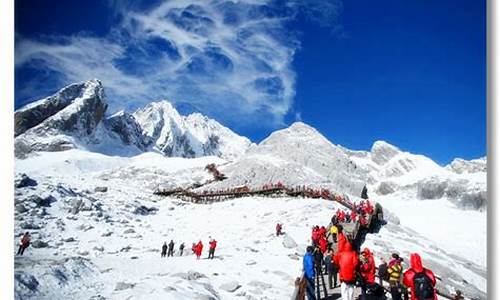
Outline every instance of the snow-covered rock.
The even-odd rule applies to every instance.
[[[417,195],[420,199],[438,199],[443,197],[445,193],[447,186],[447,181],[441,181],[437,178],[434,177],[418,182],[418,186]]]
[[[52,96],[26,105],[15,112],[15,149],[16,157],[23,158],[35,151],[63,151],[75,148],[116,155],[133,155],[147,151],[157,151],[167,156],[189,157],[218,156],[226,159],[233,160],[243,155],[251,143],[247,138],[238,135],[214,120],[197,113],[186,116],[180,115],[170,102],[165,101],[153,102],[131,114],[124,111],[120,111],[108,117],[105,117],[107,107],[104,89],[100,81],[92,80],[85,82],[73,84],[62,89]]]
[[[224,167],[223,172],[227,175],[228,179],[206,187],[215,189],[241,185],[247,185],[253,187],[260,187],[265,184],[280,182],[288,186],[300,186],[304,184],[327,187],[339,193],[344,192],[353,195],[360,195],[366,179],[364,170],[360,168],[344,153],[343,149],[334,145],[315,129],[308,125],[297,121],[288,128],[273,132],[270,136],[257,145],[252,146],[243,157],[235,162]]]
[[[27,147],[32,151],[61,151],[77,147],[78,139],[86,139],[92,135],[103,118],[107,107],[103,87],[100,81],[96,80],[91,80],[86,82],[71,85],[61,90],[52,96],[30,104],[20,109],[15,112],[16,136],[15,143],[19,143],[24,145],[15,148],[20,150]],[[15,153],[19,158],[27,154],[25,153]]]
[[[231,293],[234,292],[242,286],[236,281],[231,281],[226,283],[225,283],[220,286],[220,289]]]
[[[15,180],[15,188],[20,188],[32,186],[36,186],[37,184],[36,180],[31,179],[29,176],[23,173],[22,172]]]
[[[168,156],[193,157],[206,156],[218,156],[232,160],[242,155],[251,144],[249,140],[236,134],[216,121],[208,118],[198,113],[194,113],[187,116],[181,116],[172,104],[166,101],[159,102],[152,102],[145,107],[136,111],[133,115],[134,119],[138,122],[142,130],[142,135],[152,141],[154,149]]]
[[[486,157],[482,157],[482,158],[470,160],[466,160],[459,158],[454,159],[450,164],[446,166],[446,170],[447,169],[454,172],[458,174],[469,173],[486,172],[487,170],[487,162]]]
[[[134,116],[124,111],[120,111],[110,116],[104,120],[105,127],[109,129],[109,131],[117,135],[125,145],[130,145],[135,146],[139,149],[144,151],[148,149],[152,142],[152,140],[146,136],[142,135],[142,130],[140,126],[137,122]]]
[[[286,234],[283,237],[283,242],[282,242],[284,247],[290,249],[296,248],[297,247],[297,243],[295,242],[293,238]]]
[[[382,181],[384,182],[381,182],[376,190],[376,193],[379,195],[385,195],[393,193],[395,190],[395,184],[391,182],[386,181]]]
[[[376,141],[373,145],[371,149],[371,157],[374,162],[380,165],[382,165],[386,163],[390,160],[395,156],[400,153],[400,150],[396,147],[383,141]]]

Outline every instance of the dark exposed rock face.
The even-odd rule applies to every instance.
[[[86,82],[73,84],[64,88],[54,95],[34,103],[15,112],[15,137],[37,126],[42,125],[41,130],[57,129],[66,132],[77,132],[81,134],[91,134],[97,125],[103,118],[107,105],[105,101],[104,91],[101,82],[97,80],[91,80]]]
[[[136,207],[136,208],[133,212],[134,214],[143,215],[147,215],[156,213],[157,210],[158,212],[158,209],[154,207],[151,207],[149,208],[145,206],[138,206],[140,207]]]
[[[25,174],[21,174],[19,178],[16,178],[15,183],[15,187],[18,188],[22,188],[32,186],[37,186],[37,184],[36,180],[32,179]]]
[[[454,201],[459,208],[465,209],[482,210],[486,208],[487,206],[487,192],[485,191],[479,191],[475,192],[469,192],[464,194],[460,197]]]
[[[125,145],[134,145],[138,148],[142,150],[146,150],[148,146],[150,146],[152,142],[150,138],[142,135],[142,131],[140,126],[137,122],[135,118],[130,114],[122,111],[108,118],[104,122],[105,126],[111,131],[118,135]]]
[[[395,192],[395,184],[393,183],[384,181],[380,183],[378,188],[376,192],[380,195],[386,195]]]
[[[20,110],[15,112],[14,118],[15,122],[15,137],[23,133],[29,129],[34,127],[40,124],[66,107],[77,97],[82,97],[85,83],[75,83],[64,88],[52,96],[41,100],[36,104],[30,105],[30,108]]]
[[[35,248],[44,248],[48,247],[48,243],[41,240],[36,240],[32,242],[32,246]]]
[[[447,190],[447,182],[443,181],[440,181],[434,178],[430,178],[432,179],[422,181],[418,183],[418,187],[417,196],[421,199],[437,199],[442,198],[445,193],[446,188]]]
[[[101,82],[97,80],[91,80],[86,82],[71,85],[61,90],[53,96],[46,98],[25,107],[15,112],[15,153],[17,158],[23,158],[33,151],[62,151],[75,148],[80,138],[87,138],[92,135],[103,118],[107,107],[103,88]]]

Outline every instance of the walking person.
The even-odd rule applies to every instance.
[[[390,291],[392,299],[395,300],[402,300],[401,288],[400,281],[401,283],[402,271],[402,266],[401,261],[398,254],[395,253],[391,255],[393,259],[390,261],[387,272],[388,272],[389,276]]]
[[[378,267],[378,272],[379,282],[380,286],[383,286],[383,281],[387,281],[389,280],[388,265],[385,259],[383,258],[381,258],[381,263]]]
[[[334,252],[331,246],[328,249],[324,258],[325,263],[328,275],[328,281],[330,290],[336,287],[337,287],[337,278],[338,268],[334,262]]]
[[[319,275],[323,275],[323,269],[322,271],[323,261],[323,253],[319,247],[320,246],[316,246],[313,251],[314,260],[317,272]]]
[[[209,243],[209,253],[208,257],[209,259],[213,259],[214,257],[215,250],[217,245],[217,241],[215,239],[211,239]]]
[[[31,239],[29,232],[25,232],[22,236],[20,240],[20,245],[18,250],[17,255],[23,255],[24,251],[27,247],[29,247]]]
[[[354,300],[354,290],[356,282],[356,269],[358,265],[359,261],[356,252],[352,250],[351,244],[346,242],[343,249],[334,256],[334,261],[339,267],[339,277],[341,284],[341,294],[343,300]]]
[[[282,224],[278,223],[276,225],[276,236],[278,236],[282,234]]]
[[[338,229],[337,224],[332,224],[332,226],[330,228],[330,233],[332,236],[333,242],[336,243],[337,243],[337,239]]]
[[[167,249],[168,247],[166,242],[165,241],[162,247],[161,256],[161,257],[165,257],[167,253]]]
[[[428,300],[426,299],[434,300],[438,300],[437,295],[435,289],[436,279],[434,274],[431,270],[424,268],[421,261],[421,257],[416,253],[412,253],[410,256],[410,269],[404,272],[403,279],[403,284],[410,288],[411,296],[412,300],[421,299]]]
[[[203,244],[201,240],[199,240],[198,244],[196,244],[195,248],[195,252],[197,259],[200,259],[202,252],[203,248]]]
[[[366,292],[368,288],[372,287],[375,283],[375,272],[376,272],[374,259],[371,252],[367,247],[361,253],[360,259],[361,263],[359,267],[360,274],[362,278],[362,283],[361,287],[363,296],[366,296]]]
[[[173,241],[172,239],[168,245],[168,250],[167,257],[173,256],[174,250],[174,245],[175,245]]]
[[[185,247],[184,243],[181,243],[180,247],[179,245],[179,249],[180,255],[178,256],[183,256],[183,251]]]
[[[308,246],[306,249],[306,252],[304,256],[303,261],[304,276],[307,282],[306,289],[307,300],[316,300],[315,293],[315,274],[316,276],[315,270],[313,252],[314,251],[312,246]]]

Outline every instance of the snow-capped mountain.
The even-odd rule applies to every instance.
[[[250,147],[244,156],[223,168],[224,172],[230,175],[228,180],[214,183],[202,189],[226,188],[239,185],[261,186],[266,183],[280,181],[290,186],[301,185],[305,182],[313,185],[322,186],[343,193],[358,196],[365,185],[380,196],[392,194],[410,195],[416,199],[447,199],[460,208],[471,209],[486,209],[486,167],[485,160],[461,161],[461,169],[468,168],[477,172],[456,172],[448,166],[442,167],[427,157],[406,152],[384,141],[376,141],[370,151],[354,151],[331,143],[315,129],[298,121],[285,129],[274,132],[267,138],[257,145]],[[457,165],[456,160],[451,165]]]
[[[107,106],[104,99],[104,92],[101,83],[95,79],[87,82],[74,84],[67,86],[54,95],[30,104],[16,111],[14,116],[15,120],[15,148],[16,156],[21,157],[32,151],[61,151],[73,148],[81,141],[86,142],[92,138],[104,117]]]
[[[447,169],[459,174],[467,173],[471,173],[486,172],[487,170],[487,162],[486,157],[482,157],[482,158],[471,160],[466,160],[459,158],[454,159],[450,164],[446,166]]]
[[[418,199],[439,199],[444,198],[454,203],[459,207],[467,209],[485,209],[487,204],[486,167],[486,159],[468,161],[456,159],[450,165],[443,167],[423,155],[418,155],[403,151],[394,146],[382,141],[378,141],[373,144],[371,151],[352,151],[345,149],[346,152],[358,167],[368,171],[366,180],[370,187],[379,195],[387,195],[398,192],[407,195],[411,195]]]
[[[341,149],[330,142],[315,129],[304,123],[296,122],[288,128],[276,131],[260,143],[249,148],[247,152],[242,158],[223,168],[224,172],[230,174],[228,180],[217,182],[204,188],[223,188],[243,184],[259,187],[268,183],[275,183],[279,181],[289,186],[303,185],[305,181],[311,185],[327,187],[339,192],[355,195],[360,195],[362,189],[365,184],[364,176],[361,169],[357,168],[351,159]]]
[[[199,113],[183,116],[167,101],[153,102],[133,113],[123,111],[107,116],[104,89],[98,80],[67,86],[54,95],[16,110],[15,217],[16,235],[27,230],[33,234],[33,245],[23,257],[17,257],[15,269],[16,295],[19,299],[133,298],[138,299],[232,299],[236,297],[278,299],[288,298],[294,289],[294,278],[300,274],[302,254],[310,236],[310,226],[327,224],[338,204],[321,200],[289,198],[278,199],[251,197],[209,205],[199,205],[152,194],[158,188],[186,187],[208,182],[212,177],[204,168],[213,162],[228,178],[199,187],[197,191],[224,189],[242,185],[257,187],[279,181],[288,186],[324,187],[357,200],[366,184],[371,199],[382,204],[389,223],[378,233],[368,235],[364,245],[375,251],[376,259],[398,252],[406,258],[412,252],[420,252],[426,264],[442,277],[438,288],[451,292],[459,288],[471,297],[486,299],[486,158],[469,161],[457,159],[444,168],[423,155],[409,153],[384,141],[376,141],[369,151],[351,150],[331,142],[312,126],[299,122],[274,132],[259,144],[255,144]],[[167,262],[159,257],[159,249],[164,241],[184,242],[188,250],[191,242],[206,241],[209,235],[219,240],[216,259],[196,261],[191,255],[176,256]],[[286,240],[273,235],[274,224],[279,221],[285,224]]]
[[[198,113],[194,113],[187,116],[181,116],[173,106],[168,101],[152,102],[145,107],[138,110],[132,115],[142,130],[142,135],[147,139],[152,141],[152,147],[156,150],[168,156],[193,157],[208,156],[218,156],[229,159],[234,159],[242,155],[251,144],[249,140],[236,134],[216,121],[208,118]]]
[[[23,157],[34,151],[61,151],[74,148],[86,149],[107,154],[126,154],[133,155],[149,151],[157,151],[167,156],[196,157],[213,155],[232,160],[242,155],[251,144],[249,140],[236,134],[219,123],[198,113],[194,113],[188,116],[181,116],[169,102],[165,101],[151,103],[132,114],[122,111],[105,118],[107,105],[103,86],[99,80],[91,80],[86,82],[73,84],[62,89],[54,95],[29,104],[15,112],[16,157]]]

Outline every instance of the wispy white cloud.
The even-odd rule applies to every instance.
[[[269,126],[280,124],[292,105],[295,92],[295,73],[292,66],[293,57],[299,45],[295,35],[286,28],[288,22],[300,14],[317,21],[323,26],[328,26],[337,16],[342,6],[336,1],[328,2],[313,0],[281,3],[274,1],[257,0],[235,1],[200,1],[172,0],[144,9],[132,1],[110,1],[110,6],[121,20],[105,37],[83,35],[43,38],[36,40],[19,39],[16,45],[16,68],[31,67],[58,72],[61,76],[57,77],[60,84],[97,78],[103,82],[107,91],[111,109],[134,109],[152,100],[167,99],[179,105],[187,103],[203,112],[226,122],[242,126],[259,124]],[[18,96],[23,97],[25,93],[33,92],[28,89],[21,89]]]

